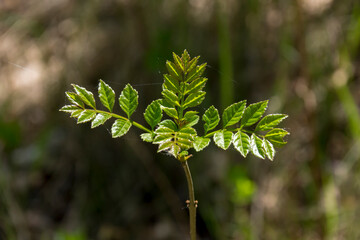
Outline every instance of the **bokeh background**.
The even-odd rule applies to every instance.
[[[91,130],[89,124],[79,125],[58,109],[67,103],[64,92],[72,89],[70,83],[76,83],[96,93],[99,78],[107,82],[119,94],[127,82],[132,84],[140,93],[139,106],[133,117],[144,124],[142,113],[151,101],[160,97],[162,75],[165,71],[165,60],[170,59],[173,51],[179,54],[186,48],[192,56],[201,55],[201,62],[207,62],[207,98],[198,110],[202,114],[212,103],[221,111],[232,102],[248,99],[250,103],[271,99],[267,113],[281,112],[290,115],[282,124],[291,134],[285,147],[278,150],[275,160],[271,162],[249,157],[245,159],[235,150],[223,151],[213,145],[190,160],[198,204],[198,227],[199,239],[268,239],[285,240],[360,239],[360,119],[359,114],[360,92],[360,2],[356,0],[252,0],[248,1],[226,0],[89,0],[85,1],[57,0],[30,1],[20,0],[0,0],[0,239],[35,240],[79,240],[92,239],[107,240],[188,239],[188,224],[186,204],[187,192],[185,176],[179,163],[168,155],[156,153],[156,146],[140,141],[138,130],[134,128],[124,137],[112,140],[109,130],[110,124]]]

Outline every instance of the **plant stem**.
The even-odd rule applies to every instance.
[[[190,239],[192,240],[196,240],[196,210],[195,197],[193,183],[190,170],[188,165],[187,160],[181,162],[186,176],[188,187],[190,201],[189,205],[189,209],[190,229]]]

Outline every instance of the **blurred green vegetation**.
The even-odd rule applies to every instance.
[[[232,0],[145,1],[137,0],[42,1],[2,0],[0,7],[0,239],[80,239],[187,239],[186,181],[179,163],[164,154],[156,154],[156,146],[141,142],[135,128],[124,138],[112,140],[108,125],[94,130],[86,126],[76,126],[74,121],[58,110],[66,102],[64,92],[70,89],[70,83],[75,83],[95,92],[100,77],[118,92],[129,82],[140,92],[139,109],[143,110],[152,100],[160,97],[160,91],[166,60],[170,58],[173,51],[179,54],[186,48],[193,56],[201,55],[201,61],[209,64],[205,74],[208,79],[206,100],[198,111],[202,112],[213,103],[220,111],[230,102],[248,99],[249,103],[270,99],[268,113],[283,112],[290,116],[283,124],[291,134],[288,139],[289,144],[280,150],[273,162],[250,158],[244,159],[235,151],[224,152],[213,147],[197,155],[190,160],[198,202],[198,227],[199,239],[312,239],[360,239],[358,220],[360,216],[360,117],[359,113],[360,93],[360,3],[355,0],[238,1]],[[137,121],[142,122],[141,110],[133,114]]]

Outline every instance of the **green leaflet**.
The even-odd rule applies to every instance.
[[[82,112],[83,108],[82,110],[79,106],[75,105],[66,105],[62,107],[59,111],[61,111],[69,113],[73,113],[74,111],[81,110]]]
[[[199,78],[195,80],[188,85],[187,84],[185,94],[190,94],[195,93],[202,90],[205,86],[208,79],[206,78]]]
[[[95,109],[96,109],[95,100],[93,94],[89,91],[86,90],[86,89],[75,84],[72,84],[73,87],[77,94],[85,104]]]
[[[204,125],[205,134],[209,131],[215,128],[218,124],[220,120],[219,114],[217,109],[213,106],[210,106],[205,112],[202,118],[203,121],[205,122]]]
[[[92,110],[83,110],[78,117],[78,122],[77,120],[78,125],[80,123],[84,123],[90,121],[94,118],[95,118],[96,114],[96,112]]]
[[[111,112],[112,112],[115,101],[115,93],[113,89],[107,84],[100,79],[98,87],[98,92],[101,103]]]
[[[164,74],[164,80],[163,89],[167,89],[173,92],[178,93],[180,92],[179,82],[176,78],[171,75],[167,74]]]
[[[171,106],[172,107],[176,106],[180,106],[179,101],[179,100],[176,94],[166,89],[162,91],[162,94],[165,99]]]
[[[254,134],[253,133],[250,139],[250,148],[252,153],[256,156],[263,159],[265,158],[265,152],[262,145],[263,145],[263,141],[257,136]]]
[[[198,152],[202,150],[208,146],[210,142],[210,138],[199,137],[195,137],[195,139],[193,145],[194,149]]]
[[[275,155],[275,147],[286,144],[283,138],[289,134],[286,130],[275,127],[288,116],[284,114],[271,114],[262,118],[268,104],[267,100],[246,106],[246,101],[237,102],[227,107],[222,113],[223,123],[223,129],[214,131],[220,121],[219,111],[212,105],[201,116],[204,123],[204,137],[199,136],[193,127],[200,121],[199,113],[195,111],[185,111],[191,107],[195,107],[202,103],[206,94],[204,89],[208,79],[202,76],[208,64],[205,63],[198,65],[199,56],[192,59],[185,49],[181,56],[173,53],[173,62],[167,60],[166,65],[168,73],[164,75],[164,81],[162,85],[162,93],[163,99],[156,100],[150,103],[144,112],[144,117],[149,127],[144,126],[130,119],[131,115],[135,112],[138,105],[138,93],[130,84],[126,85],[119,97],[119,104],[125,116],[112,113],[115,102],[115,91],[103,81],[99,79],[98,94],[101,102],[108,111],[97,110],[93,94],[82,87],[73,84],[74,92],[66,92],[66,96],[72,104],[63,106],[60,111],[70,113],[72,117],[77,118],[78,123],[91,122],[91,129],[103,124],[113,116],[117,119],[112,126],[111,130],[113,138],[122,136],[128,132],[132,125],[144,131],[140,136],[143,141],[158,144],[158,152],[165,151],[181,161],[187,160],[190,156],[189,149],[194,148],[196,152],[203,150],[211,141],[211,135],[216,145],[225,150],[233,143],[236,150],[240,152],[242,156],[246,157],[250,151],[257,157],[273,159]],[[162,121],[163,111],[170,118]],[[260,138],[256,131],[263,131]],[[256,132],[250,136],[250,132]],[[251,127],[257,123],[256,127]]]
[[[236,150],[240,152],[243,157],[246,157],[250,150],[250,138],[246,133],[239,131],[234,135],[233,139],[233,143]]]
[[[177,131],[177,126],[172,120],[166,119],[168,120],[165,120],[159,123],[159,126],[165,127],[170,129],[174,131]]]
[[[195,125],[197,124],[199,120],[199,116],[198,116],[196,111],[189,111],[185,113],[184,118],[185,122],[185,126],[190,126],[190,127]]]
[[[144,133],[140,135],[141,139],[146,142],[151,142],[155,139],[153,139],[153,134],[151,133]]]
[[[225,109],[222,116],[223,120],[223,126],[225,129],[225,127],[233,125],[239,122],[244,112],[246,104],[246,100],[243,100],[243,101],[236,103],[235,103],[231,105]]]
[[[131,126],[132,125],[130,121],[121,119],[117,119],[112,126],[111,131],[113,139],[114,138],[120,137],[126,134],[129,130]]]
[[[289,134],[286,130],[278,128],[274,128],[265,135],[265,139],[266,139],[272,143],[274,145],[278,147],[280,147],[286,144],[287,142],[283,140],[283,136],[284,137]]]
[[[197,66],[193,69],[193,70],[188,73],[187,77],[186,82],[191,82],[202,76],[202,75],[204,72],[206,68],[206,63],[201,64],[203,65]]]
[[[119,103],[122,110],[127,114],[128,118],[130,118],[130,117],[136,109],[138,104],[138,92],[129,84],[127,84],[121,93],[120,97],[119,98]]]
[[[267,157],[272,161],[275,155],[275,150],[272,143],[265,139],[263,141],[263,146],[262,146],[264,150]]]
[[[152,129],[161,121],[162,117],[162,112],[160,104],[160,100],[156,100],[149,104],[145,111],[144,116],[144,117],[146,121],[151,127]]]
[[[194,107],[198,105],[204,100],[206,92],[200,91],[189,95],[186,99],[182,106],[184,109],[190,107]]]
[[[82,109],[78,109],[80,110],[73,111],[70,116],[70,117],[74,118],[78,118],[82,112],[84,110]]]
[[[188,64],[190,60],[190,56],[188,52],[186,51],[188,50],[184,50],[182,54],[181,58],[185,65],[187,66],[187,64]]]
[[[78,107],[84,108],[84,104],[82,100],[76,93],[70,92],[66,92],[65,94],[69,101],[75,105],[80,106]]]
[[[185,71],[183,62],[181,58],[177,55],[174,53],[173,52],[173,56],[174,62],[176,65],[181,71],[182,72],[184,72]]]
[[[266,116],[257,124],[255,131],[265,131],[273,129],[276,126],[283,120],[288,116],[284,114],[270,114]]]
[[[186,67],[186,73],[189,73],[190,72],[195,68],[199,58],[199,56],[195,57],[191,60],[192,61],[187,62]]]
[[[107,113],[98,113],[94,119],[93,120],[91,124],[91,128],[94,128],[104,124],[106,121],[112,117],[111,114]]]
[[[223,131],[216,132],[213,137],[213,139],[216,145],[221,148],[225,150],[229,147],[232,141],[232,133],[231,131],[221,130]]]
[[[167,61],[166,64],[167,69],[169,73],[169,74],[177,79],[179,80],[177,81],[182,81],[182,76],[181,71],[175,64],[170,61]]]
[[[261,118],[264,113],[266,109],[268,104],[268,100],[264,101],[249,105],[245,110],[241,120],[241,126],[243,127],[250,126],[254,124]]]

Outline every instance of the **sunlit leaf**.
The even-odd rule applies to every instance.
[[[208,146],[210,142],[210,138],[199,137],[195,137],[195,139],[193,145],[194,149],[198,152],[202,150]]]
[[[190,94],[195,93],[202,90],[205,86],[208,79],[206,78],[199,78],[195,80],[189,84],[186,88],[185,94]]]
[[[128,118],[130,118],[130,117],[136,109],[138,105],[138,92],[129,84],[127,84],[121,93],[120,97],[119,98],[119,103],[122,110],[127,114]]]
[[[278,128],[274,128],[265,135],[265,138],[273,144],[274,146],[279,147],[280,147],[286,144],[287,142],[283,140],[283,136],[284,137],[289,134],[286,130]]]
[[[85,104],[95,109],[96,108],[95,104],[95,100],[93,94],[89,91],[84,88],[79,86],[75,84],[72,84],[73,87],[77,94]]]
[[[162,94],[164,98],[172,107],[175,106],[180,106],[179,101],[179,100],[176,94],[166,89],[165,88],[162,92]]]
[[[200,91],[189,95],[184,102],[182,106],[183,108],[194,107],[198,105],[204,100],[206,92]]]
[[[186,124],[184,125],[189,126],[193,126],[197,124],[199,120],[199,116],[198,116],[196,111],[189,111],[185,113],[184,117]]]
[[[127,133],[132,125],[130,121],[121,119],[117,119],[112,126],[111,131],[113,139],[114,138],[120,137]]]
[[[173,131],[177,131],[177,126],[172,120],[168,119],[166,120],[165,120],[159,123],[159,126],[168,128],[172,130]]]
[[[256,156],[263,159],[265,158],[265,152],[262,145],[263,145],[263,141],[259,137],[254,134],[253,133],[250,139],[250,148],[252,153]]]
[[[280,122],[286,118],[287,118],[287,115],[285,114],[270,114],[261,119],[260,121],[256,127],[255,131],[265,131],[270,130],[277,126]]]
[[[263,141],[263,148],[267,157],[271,160],[273,160],[273,159],[275,155],[275,150],[272,143],[269,141],[265,139]]]
[[[218,124],[220,120],[219,114],[217,109],[213,106],[210,106],[205,112],[202,118],[203,121],[205,122],[204,125],[205,134],[209,131],[215,128]]]
[[[243,100],[243,101],[236,103],[235,103],[231,105],[225,109],[222,116],[223,124],[224,127],[230,126],[235,124],[239,122],[244,112],[246,104],[246,100]]]
[[[266,109],[268,104],[268,100],[267,100],[265,101],[264,101],[249,105],[245,110],[241,120],[241,126],[245,126],[244,127],[253,125],[254,124],[261,118],[264,113]]]
[[[144,116],[145,119],[152,129],[161,121],[162,117],[162,112],[160,102],[159,100],[156,100],[149,104],[145,111]]]
[[[80,123],[84,123],[90,121],[95,118],[96,114],[96,112],[92,110],[83,110],[80,114],[78,118],[78,119],[77,123],[79,124]]]
[[[231,131],[221,130],[223,131],[216,132],[213,137],[213,139],[216,145],[221,148],[225,150],[229,147],[232,141],[232,133]]]
[[[176,78],[169,74],[164,74],[164,80],[163,89],[167,89],[175,93],[180,93],[179,82]]]
[[[140,135],[141,139],[146,142],[152,142],[153,140],[153,134],[151,133],[144,133]]]
[[[187,63],[186,68],[186,73],[188,73],[192,71],[196,66],[199,58],[199,56],[198,56],[196,57],[195,57],[190,61]]]
[[[78,106],[82,108],[84,108],[84,104],[82,100],[76,93],[70,92],[65,92],[66,96],[71,103]]]
[[[250,138],[246,133],[239,131],[234,135],[233,139],[233,143],[236,150],[240,152],[243,157],[246,157],[250,150]]]
[[[174,53],[173,52],[173,56],[174,62],[179,69],[183,72],[184,72],[185,68],[184,70],[184,65],[180,57]]]
[[[74,118],[78,118],[82,112],[83,111],[85,110],[82,109],[78,109],[80,110],[73,111],[70,116],[70,117]]]
[[[193,70],[188,73],[187,77],[186,82],[191,82],[202,76],[202,75],[204,72],[206,68],[206,63],[201,64],[203,65],[197,66],[193,69]]]
[[[82,111],[83,109],[76,105],[66,105],[62,107],[59,111],[61,111],[69,113],[73,113],[75,111],[80,110]]]
[[[107,84],[100,79],[100,81],[98,87],[98,92],[101,103],[111,112],[112,112],[115,101],[115,93],[113,89]]]
[[[94,128],[99,126],[103,124],[109,119],[112,117],[111,114],[107,113],[98,113],[94,119],[93,120],[91,124],[91,128]]]
[[[182,81],[182,76],[181,71],[175,64],[170,61],[167,61],[166,64],[167,69],[170,75],[171,75],[180,81]]]

